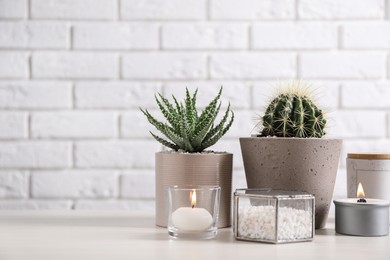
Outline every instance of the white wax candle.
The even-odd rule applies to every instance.
[[[172,213],[172,222],[174,226],[180,230],[185,231],[198,231],[207,230],[211,225],[213,220],[211,215],[206,209],[202,208],[181,207]]]

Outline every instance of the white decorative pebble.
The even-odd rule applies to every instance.
[[[275,240],[276,231],[275,228],[275,206],[249,206],[240,207],[238,214],[238,236],[244,238],[263,240]],[[310,211],[303,210],[287,207],[280,207],[278,211],[278,235],[277,240],[294,240],[311,238],[312,234],[312,216]]]

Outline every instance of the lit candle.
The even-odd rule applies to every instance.
[[[191,203],[192,207],[181,207],[172,213],[172,222],[174,226],[180,230],[185,231],[200,231],[207,230],[211,226],[213,219],[210,213],[206,209],[202,208],[196,208],[196,192],[194,189],[190,194]]]
[[[336,232],[341,234],[363,236],[384,236],[389,234],[389,201],[377,199],[371,199],[365,198],[364,190],[362,184],[359,183],[357,191],[357,198],[334,200],[336,211],[335,221],[336,227]]]

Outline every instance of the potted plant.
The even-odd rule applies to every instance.
[[[268,188],[288,190],[304,191],[315,195],[316,211],[315,221],[317,229],[325,226],[334,188],[342,142],[342,140],[322,138],[325,134],[326,121],[324,113],[314,102],[305,84],[299,81],[294,81],[283,88],[269,104],[259,124],[259,134],[251,137],[240,138],[240,142],[248,188]]]
[[[216,97],[199,113],[196,105],[197,97],[197,90],[191,95],[187,88],[184,102],[180,102],[172,95],[173,103],[159,93],[155,96],[156,102],[160,110],[166,121],[162,122],[158,120],[145,109],[140,109],[148,120],[165,138],[151,132],[151,135],[159,142],[172,150],[157,152],[155,156],[156,200],[156,225],[166,227],[167,223],[167,212],[165,198],[165,190],[168,186],[177,185],[217,185],[221,187],[221,194],[219,218],[219,227],[226,227],[231,225],[231,196],[232,174],[232,161],[233,157],[232,153],[222,152],[206,151],[205,149],[213,145],[228,131],[232,124],[234,119],[234,114],[229,105],[218,123],[215,123],[221,107],[220,99],[222,92],[222,86]]]

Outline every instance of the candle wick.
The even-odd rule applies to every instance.
[[[195,205],[192,205],[192,207],[193,209]]]
[[[361,198],[358,200],[357,201],[357,202],[364,203],[368,202],[365,200],[367,199]]]

